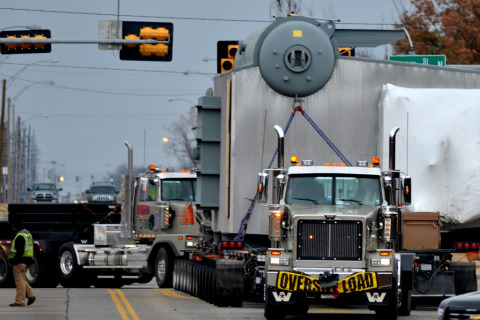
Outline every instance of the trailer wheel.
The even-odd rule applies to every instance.
[[[60,284],[65,287],[72,287],[76,286],[89,287],[91,284],[91,278],[89,274],[85,273],[82,266],[78,265],[76,258],[75,251],[72,243],[65,243],[60,247],[59,252],[59,267],[58,265],[59,272],[59,276]]]
[[[172,287],[173,269],[173,258],[168,253],[166,249],[163,247],[158,250],[155,262],[154,268],[156,281],[159,288],[168,288]]]
[[[13,286],[13,273],[12,269],[9,265],[8,258],[7,254],[2,250],[0,248],[0,287],[8,287]]]

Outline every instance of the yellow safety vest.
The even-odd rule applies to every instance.
[[[14,258],[16,254],[15,243],[16,239],[20,236],[23,236],[25,240],[25,249],[22,257],[26,257],[33,258],[34,256],[34,248],[32,235],[26,230],[21,230],[23,231],[18,232],[14,239],[11,247],[10,250],[9,258]]]

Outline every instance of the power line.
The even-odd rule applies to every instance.
[[[273,21],[271,20],[239,19],[223,18],[213,18],[191,17],[167,16],[139,15],[120,14],[119,17],[132,18],[162,19],[175,20],[184,20],[205,21],[228,22],[236,22],[259,23],[270,23]],[[117,13],[103,13],[89,12],[69,11],[55,10],[33,9],[7,8],[1,8],[0,6],[0,10],[24,11],[31,12],[65,14],[88,15],[104,16],[113,17],[117,17]],[[395,23],[377,23],[355,22],[342,22],[338,20],[336,24],[354,25],[377,26],[395,26]],[[336,20],[334,19],[323,19],[312,17],[313,19],[320,20]]]
[[[263,20],[241,19],[236,19],[214,18],[209,18],[187,17],[163,16],[142,15],[138,15],[120,14],[121,17],[136,18],[162,19],[181,20],[190,20],[205,21],[238,22],[247,22],[264,23],[273,22],[270,20]],[[103,16],[110,16],[117,17],[117,13],[103,13],[89,12],[67,11],[55,10],[33,9],[7,8],[0,8],[0,10],[24,11],[31,12],[51,13],[64,14],[90,15]]]
[[[122,68],[93,67],[89,66],[71,66],[65,65],[43,64],[16,63],[10,62],[4,62],[0,64],[9,65],[14,65],[23,66],[28,65],[32,67],[42,67],[65,68],[77,69],[96,70],[116,71],[129,72],[140,72],[157,73],[161,73],[191,75],[196,75],[213,76],[218,75],[215,73],[207,72],[191,71],[187,70],[183,71],[165,70],[140,69]]]

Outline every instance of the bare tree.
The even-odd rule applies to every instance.
[[[196,166],[193,153],[194,147],[196,144],[196,139],[192,128],[194,128],[197,121],[197,111],[195,107],[192,107],[187,115],[181,115],[180,119],[171,123],[167,126],[167,130],[169,130],[172,135],[166,146],[166,151],[176,157],[179,163],[182,168],[192,168]]]
[[[304,9],[302,4],[302,0],[272,0],[270,11],[270,15],[277,17],[284,17],[289,15],[292,14],[298,15],[303,13],[305,9]],[[307,15],[311,15],[311,11],[305,14]]]

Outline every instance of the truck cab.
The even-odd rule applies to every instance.
[[[285,169],[281,162],[278,169],[268,169],[259,174],[258,197],[261,203],[267,203],[268,172],[272,171],[275,178],[269,212],[269,236],[271,243],[266,261],[266,292],[265,313],[266,319],[277,319],[300,311],[305,313],[311,303],[320,303],[326,299],[344,299],[348,301],[363,301],[383,319],[396,319],[399,314],[406,315],[410,312],[413,255],[402,254],[398,252],[400,240],[399,225],[403,196],[399,196],[402,180],[398,171],[382,171],[376,164],[369,164],[365,161],[358,161],[356,166],[329,164],[315,167],[310,159],[298,163],[295,156],[291,166]],[[279,139],[279,159],[283,159],[283,140]],[[281,128],[276,128],[282,137]]]
[[[153,168],[136,177],[134,192],[134,230],[137,237],[143,237],[160,233],[174,235],[171,240],[177,242],[178,240],[175,236],[179,233],[191,233],[193,224],[193,209],[196,196],[195,192],[196,182],[196,174],[189,171],[160,170],[156,168]]]

